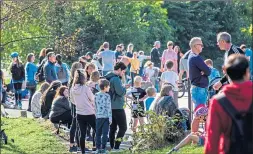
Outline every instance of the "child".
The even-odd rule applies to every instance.
[[[213,68],[213,61],[211,59],[207,59],[204,61],[207,66],[211,69],[211,74],[209,76],[209,83],[215,78],[220,77],[219,71],[215,68]]]
[[[166,69],[167,69],[166,71],[162,73],[161,78],[161,82],[162,84],[166,83],[173,84],[171,85],[175,88],[173,88],[174,96],[173,94],[174,101],[177,107],[178,107],[178,87],[177,83],[179,79],[179,76],[172,70],[173,66],[174,65],[172,61],[168,60],[165,65],[166,65]]]
[[[149,111],[149,109],[151,105],[155,98],[156,94],[156,89],[152,87],[150,87],[146,89],[146,92],[148,96],[145,100],[145,103],[146,111]]]
[[[136,132],[137,127],[138,123],[138,119],[141,125],[144,124],[144,119],[145,115],[144,110],[144,100],[146,97],[146,92],[141,87],[142,78],[140,76],[136,76],[134,79],[134,86],[131,90],[127,92],[126,97],[132,99],[134,101],[132,105],[132,110],[133,108],[132,114],[134,115],[132,115],[134,119],[133,126],[132,128],[133,132]]]
[[[158,90],[156,91],[159,91],[159,87],[158,80],[159,70],[160,72],[159,68],[153,66],[155,65],[150,61],[147,61],[144,66],[145,67],[144,72],[144,80],[152,82],[153,86]]]
[[[110,95],[106,93],[109,92],[110,84],[110,82],[109,81],[105,79],[100,79],[99,82],[100,92],[96,93],[95,98],[96,117],[96,143],[97,153],[105,154],[106,152],[106,146],[108,138],[109,125],[112,123],[112,117],[111,102]],[[102,147],[101,144],[101,135],[102,137]]]
[[[177,151],[184,146],[192,142],[192,141],[196,143],[200,146],[204,146],[205,138],[206,135],[205,130],[201,133],[202,132],[193,132],[190,134],[185,138],[176,146],[168,153],[166,154],[172,154],[170,153],[175,152]],[[204,106],[202,106],[198,108],[195,113],[195,117],[196,117],[201,121],[199,122],[203,122],[205,123],[207,118],[208,110],[208,108]]]
[[[50,85],[48,84],[50,83],[44,82],[41,86],[39,90],[35,92],[32,98],[31,103],[31,110],[34,118],[40,118],[41,116],[41,109],[40,100],[45,91],[49,88]]]
[[[93,71],[91,74],[90,81],[88,81],[86,85],[91,88],[91,92],[92,91],[94,95],[98,92],[99,92],[100,88],[99,87],[99,83],[98,82],[100,78],[100,73],[97,71]]]

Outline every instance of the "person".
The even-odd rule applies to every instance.
[[[107,74],[105,77],[110,83],[110,88],[109,92],[111,100],[112,112],[112,123],[110,126],[110,130],[109,134],[110,142],[111,149],[114,149],[114,151],[118,151],[122,140],[124,136],[127,129],[127,125],[126,116],[124,108],[124,104],[125,104],[124,100],[124,96],[126,93],[126,88],[130,87],[127,84],[125,87],[122,85],[121,78],[125,74],[126,66],[123,62],[118,62],[114,67],[114,71]],[[119,131],[118,131],[116,139],[115,138],[115,134],[117,130],[117,127],[119,127]]]
[[[86,63],[85,72],[85,73],[87,81],[91,80],[90,79],[90,77],[93,71],[95,71],[96,68],[94,64],[90,63],[88,63],[87,65]]]
[[[32,98],[31,103],[31,111],[34,118],[40,118],[42,116],[41,113],[41,107],[40,100],[42,96],[43,94],[44,96],[45,91],[49,88],[50,84],[46,82],[43,82],[38,91],[35,92]]]
[[[111,101],[110,95],[108,94],[110,87],[110,83],[109,81],[105,79],[101,79],[100,81],[99,79],[99,84],[100,92],[96,93],[95,96],[95,100],[96,118],[96,143],[97,153],[100,153],[105,154],[106,152],[106,146],[108,138],[109,127],[112,122],[112,118]],[[102,136],[102,140],[101,142],[101,138]]]
[[[84,57],[85,61],[89,63],[91,62],[93,55],[93,53],[91,52],[87,52],[85,56]]]
[[[70,145],[69,152],[76,152],[79,147],[80,149],[79,140],[79,128],[77,124],[76,115],[76,105],[74,103],[73,99],[70,94],[70,96],[69,98],[71,110],[72,120],[70,131]],[[74,78],[74,74],[76,70],[83,69],[83,65],[79,62],[74,62],[71,67],[70,74],[70,79],[68,84],[68,88],[71,89],[73,84]],[[78,144],[75,144],[76,143]]]
[[[189,78],[191,82],[191,96],[194,106],[193,110],[194,110],[200,105],[206,105],[208,97],[208,90],[207,90],[209,83],[208,76],[210,75],[211,71],[209,67],[205,64],[203,60],[199,55],[202,51],[203,47],[203,44],[201,38],[197,37],[193,37],[190,41],[189,46],[190,44],[191,51],[188,58],[189,74]],[[199,123],[198,119],[194,118],[192,122],[192,126],[191,127],[193,132],[196,132],[198,128]]]
[[[56,80],[58,79],[56,72],[55,66],[56,58],[56,57],[54,52],[50,52],[47,55],[47,59],[49,60],[45,63],[44,70],[44,74],[46,82],[51,83]]]
[[[92,91],[94,95],[98,92],[99,92],[100,88],[99,90],[99,83],[100,75],[98,71],[94,71],[91,73],[90,80],[85,84],[92,89],[90,90]]]
[[[44,49],[41,49],[39,56],[39,64],[38,62],[39,66],[45,58],[47,54],[46,53],[46,48],[42,48]]]
[[[67,87],[66,86],[63,86],[59,87],[56,94],[52,104],[51,110],[49,116],[50,121],[53,123],[57,123],[57,124],[61,121],[62,124],[67,124],[67,125],[70,129],[71,121],[72,123],[71,109],[70,109],[68,97],[69,97],[69,91]]]
[[[139,73],[140,67],[140,62],[137,57],[138,56],[136,51],[135,53],[134,51],[133,56],[134,57],[130,58],[129,59],[131,65],[130,69],[131,77],[131,83],[133,87],[134,81],[135,75],[136,77]]]
[[[130,81],[128,80],[131,79],[131,71],[130,73],[131,65],[129,59],[132,58],[133,58],[133,52],[134,46],[131,42],[129,45],[128,43],[127,50],[126,55],[125,53],[126,58],[124,59],[124,58],[123,56],[122,61],[124,61],[126,59],[127,62],[125,62],[126,67],[127,65],[126,76],[126,82]]]
[[[117,45],[116,48],[115,52],[115,56],[116,62],[120,61],[121,57],[122,56],[123,56],[122,52],[122,48],[121,45]]]
[[[143,76],[143,71],[144,67],[143,64],[144,60],[152,58],[149,56],[144,55],[144,51],[139,51],[138,54],[138,59],[140,62],[140,66],[139,75],[142,76]]]
[[[188,59],[189,55],[191,51],[192,50],[190,50],[186,52],[180,60],[180,67],[179,65],[180,71],[179,76],[179,80],[181,83],[183,76],[184,72],[186,72],[186,76],[187,80],[189,78],[189,74]]]
[[[244,54],[244,52],[238,47],[232,44],[232,42],[231,35],[229,33],[225,32],[220,32],[219,34],[218,32],[217,39],[217,44],[220,49],[220,50],[224,50],[225,51],[224,58],[224,64],[225,64],[227,59],[229,58],[227,57],[233,54]],[[225,75],[224,75],[221,80],[214,84],[213,87],[215,90],[219,90],[222,86],[224,83],[228,82],[227,76]]]
[[[164,84],[161,89],[161,91],[158,95],[153,102],[150,107],[150,110],[156,113],[156,114],[165,116],[172,117],[176,112],[177,108],[174,102],[173,97],[173,87],[171,85],[165,84]]]
[[[253,53],[251,49],[246,47],[245,43],[244,45],[243,43],[240,47],[241,51],[242,49],[243,51],[244,52],[246,57],[248,58],[250,67],[251,79],[253,82]]]
[[[103,76],[105,76],[108,72],[113,71],[113,67],[116,61],[115,57],[115,53],[113,51],[109,50],[109,44],[108,42],[104,42],[102,46],[100,48],[97,53],[99,58],[102,58],[103,72]],[[103,49],[105,50],[101,52],[101,49]]]
[[[85,73],[83,69],[79,69],[75,72],[73,84],[70,91],[70,94],[72,98],[73,102],[76,106],[76,115],[77,123],[79,127],[80,131],[79,138],[79,144],[81,148],[81,152],[85,154],[85,151],[89,151],[89,149],[85,148],[85,143],[87,128],[89,124],[96,133],[96,122],[95,111],[94,96],[92,92],[89,87],[85,85],[86,83]],[[95,145],[95,138],[93,138],[93,148]]]
[[[156,89],[158,92],[159,90],[159,88],[158,84],[159,86],[158,80],[159,72],[159,68],[153,66],[155,65],[150,61],[147,61],[144,66],[145,70],[144,68],[144,77],[146,81],[151,81],[153,85]]]
[[[12,60],[10,71],[12,76],[12,78],[11,82],[13,83],[15,92],[15,107],[22,109],[22,97],[21,93],[22,89],[22,84],[25,78],[25,71],[24,67],[22,63],[19,59],[19,54],[16,52],[14,52],[11,54]]]
[[[160,53],[158,49],[159,49],[161,45],[160,41],[155,41],[153,46],[154,46],[151,51],[150,55],[151,59],[151,62],[153,62],[154,66],[159,68],[161,66]]]
[[[177,44],[174,48],[175,53],[176,51],[177,57],[177,67],[178,65],[177,70],[178,68],[177,72],[179,75],[180,71],[180,60],[183,56],[184,55],[181,50],[181,49]]]
[[[235,54],[231,54],[226,61],[224,69],[230,81],[229,84],[224,86],[222,90],[222,93],[217,95],[211,99],[209,107],[209,111],[207,121],[207,136],[205,144],[205,154],[224,153],[252,153],[252,120],[253,103],[252,101],[253,83],[249,80],[250,76],[248,59],[243,55]],[[243,119],[250,118],[244,122],[245,126],[242,127],[244,135],[245,136],[241,136],[240,133],[234,135],[235,129],[235,119],[230,116],[227,111],[227,107],[223,106],[221,100],[222,99],[227,99],[226,104],[231,104],[235,111],[239,113],[236,116],[236,120],[243,122],[237,118],[240,117]],[[239,146],[246,147],[251,147],[251,151],[246,151],[249,149],[245,148],[240,149]],[[248,144],[243,141],[251,141],[251,143]]]
[[[192,143],[192,142],[196,143],[200,146],[204,146],[206,134],[205,128],[203,132],[192,132],[186,137],[178,144],[169,152],[166,154],[172,154],[174,152],[178,152],[178,150],[188,144]],[[196,111],[193,115],[199,119],[201,123],[206,123],[206,121],[208,114],[208,108],[204,106],[201,107],[197,110]]]
[[[81,56],[80,58],[79,56],[79,63],[82,64],[82,67],[84,70],[87,62],[85,56]]]
[[[44,95],[42,95],[40,102],[41,100],[41,112],[42,118],[47,119],[49,118],[49,114],[51,109],[52,103],[56,93],[57,89],[61,86],[61,82],[57,80],[51,83],[49,88],[45,91]]]
[[[173,49],[173,43],[172,41],[168,41],[167,45],[168,49],[166,50],[164,50],[164,51],[161,58],[161,70],[162,72],[165,71],[166,66],[165,66],[167,61],[170,60],[173,62],[173,66],[172,71],[176,72],[177,74],[177,54]]]
[[[173,92],[174,94],[173,99],[174,97],[174,102],[178,108],[178,85],[177,85],[179,78],[176,72],[172,70],[174,63],[174,62],[169,60],[165,63],[166,67],[165,65],[166,69],[166,71],[162,73],[161,78],[161,85],[164,85],[162,84],[167,83],[172,84],[173,88]]]
[[[135,133],[137,129],[138,121],[140,122],[140,125],[142,125],[144,124],[145,110],[144,100],[147,98],[146,93],[147,92],[143,89],[141,87],[142,78],[140,76],[136,76],[134,79],[134,87],[129,90],[126,94],[126,97],[131,99],[132,101],[133,99],[132,110],[132,117],[134,118],[132,130]]]
[[[220,75],[219,71],[215,68],[213,66],[213,61],[211,59],[207,59],[204,61],[207,66],[211,69],[211,72],[208,78],[209,78],[209,85],[211,81],[216,78],[220,77]]]
[[[146,90],[146,92],[148,97],[144,100],[145,108],[146,111],[149,111],[151,105],[155,99],[156,95],[156,89],[153,87],[148,87]]]
[[[36,90],[37,84],[36,78],[36,74],[38,67],[34,64],[35,58],[34,54],[33,53],[29,53],[27,56],[27,62],[25,68],[25,73],[26,87],[29,91],[30,95],[29,98],[29,102],[27,111],[31,111],[31,101],[34,94]]]
[[[59,81],[61,81],[62,85],[67,86],[69,80],[69,76],[70,72],[69,68],[67,64],[62,62],[62,57],[59,53],[58,55],[57,53],[56,58],[55,70]]]

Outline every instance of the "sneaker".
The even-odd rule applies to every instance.
[[[101,152],[101,154],[106,154],[110,152],[105,149],[102,149]]]
[[[77,146],[72,146],[71,148],[70,146],[69,152],[77,152]]]
[[[77,147],[77,152],[81,152],[81,148],[79,147]]]

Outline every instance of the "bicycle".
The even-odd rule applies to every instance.
[[[181,80],[183,81],[180,83],[178,83],[178,98],[182,98],[187,90],[188,90],[188,80],[189,79],[185,78]]]

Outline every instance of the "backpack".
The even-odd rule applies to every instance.
[[[60,64],[59,69],[57,73],[58,78],[60,81],[66,79],[67,77],[67,72],[65,68],[64,68],[62,64],[61,66]]]
[[[37,71],[36,76],[38,76],[38,81],[41,82],[45,81],[44,70],[44,66],[47,60],[45,59],[44,59],[39,66]]]
[[[21,63],[19,68],[17,65],[12,65],[11,69],[12,77],[14,80],[20,80],[24,78],[25,76],[25,72],[24,68],[22,64]]]
[[[91,87],[91,90],[94,95],[100,91],[95,87],[99,87],[98,86],[98,84],[94,85],[96,86],[94,87]]]
[[[216,96],[216,98],[219,103],[227,114],[231,117],[232,121],[231,135],[230,140],[230,148],[228,152],[226,153],[231,154],[248,154],[253,153],[253,149],[252,147],[253,143],[252,141],[253,129],[252,124],[253,118],[253,101],[248,111],[246,112],[238,112],[233,106],[223,93]]]

